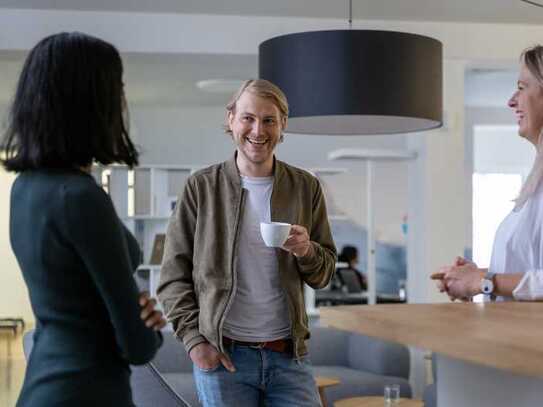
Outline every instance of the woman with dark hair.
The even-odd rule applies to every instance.
[[[358,251],[356,247],[348,245],[345,245],[342,249],[338,257],[338,262],[347,263],[349,267],[341,267],[337,269],[336,274],[344,286],[353,287],[348,291],[363,291],[367,290],[367,282],[365,276],[355,267],[358,263]],[[352,284],[347,284],[348,279]],[[356,283],[356,287],[352,286]],[[352,281],[354,276],[354,282]]]
[[[140,259],[140,252],[136,241],[119,220],[109,197],[96,183],[90,173],[92,163],[124,163],[131,167],[138,163],[138,155],[128,135],[123,118],[126,107],[122,82],[122,63],[118,51],[108,43],[81,33],[63,33],[44,38],[30,51],[21,73],[9,118],[9,126],[2,145],[6,155],[1,162],[7,170],[19,173],[11,192],[10,231],[11,244],[26,282],[37,323],[34,335],[34,347],[28,362],[24,384],[16,406],[133,406],[129,381],[130,373],[129,364],[143,364],[153,357],[162,340],[158,330],[166,324],[161,313],[154,309],[155,302],[138,291],[132,275]]]
[[[348,263],[349,267],[353,269],[357,268],[355,267],[358,262],[358,251],[356,247],[348,245],[346,245],[342,248],[341,252],[338,257],[338,262],[341,262]]]

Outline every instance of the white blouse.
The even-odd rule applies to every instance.
[[[539,187],[537,191],[525,203],[519,210],[511,212],[502,222],[496,232],[489,269],[492,273],[524,273],[523,277],[513,292],[514,299],[523,301],[538,300],[543,300],[543,187]],[[509,297],[499,297],[499,299],[512,299]]]

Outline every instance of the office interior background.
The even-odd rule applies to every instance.
[[[338,247],[349,242],[359,247],[364,260],[364,230],[367,225],[365,188],[366,168],[362,162],[329,161],[327,154],[340,148],[373,149],[416,152],[418,158],[407,163],[385,162],[376,164],[374,176],[374,219],[376,239],[381,245],[404,250],[408,302],[421,303],[448,301],[434,287],[428,276],[440,265],[450,263],[457,254],[470,253],[482,266],[488,261],[494,230],[508,209],[532,163],[533,152],[528,143],[518,142],[514,117],[506,103],[515,88],[520,51],[543,40],[543,10],[517,0],[433,0],[353,0],[353,28],[400,31],[427,35],[442,41],[444,54],[444,126],[424,133],[377,136],[314,136],[287,134],[277,151],[278,158],[303,168],[341,168],[347,171],[332,175],[321,174],[330,211],[337,215]],[[226,102],[242,80],[258,76],[258,44],[277,35],[303,31],[348,28],[348,2],[319,0],[232,1],[145,0],[0,0],[0,116],[4,127],[7,111],[25,55],[43,36],[62,31],[80,31],[111,41],[122,53],[125,69],[124,79],[130,114],[130,132],[141,149],[141,164],[203,166],[228,159],[234,152],[232,141],[222,130]],[[20,272],[10,249],[8,232],[9,210],[9,190],[15,176],[0,169],[0,317],[17,316],[31,323],[33,318]],[[494,203],[492,211],[484,210]]]

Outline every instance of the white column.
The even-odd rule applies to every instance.
[[[407,280],[408,298],[409,303],[425,303],[449,301],[446,296],[438,292],[433,281],[429,279],[430,274],[443,265],[451,263],[457,255],[462,255],[468,239],[468,218],[470,211],[465,200],[466,188],[464,130],[464,62],[456,60],[444,60],[444,91],[445,123],[442,129],[410,136],[408,138],[409,149],[417,152],[418,159],[409,163],[409,187],[408,210],[409,221],[408,244],[408,276]],[[411,382],[415,395],[420,395],[425,385],[424,352],[419,350],[412,350],[411,367]]]
[[[464,63],[460,61],[444,61],[445,126],[441,129],[412,136],[408,138],[409,149],[418,152],[418,159],[409,164],[409,197],[408,201],[409,219],[408,248],[408,300],[413,303],[424,303],[442,301],[448,299],[435,289],[435,285],[429,278],[430,274],[442,265],[451,263],[455,256],[463,254],[469,234],[467,221],[470,211],[465,200],[466,188],[464,129]]]

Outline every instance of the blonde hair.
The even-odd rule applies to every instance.
[[[543,177],[543,136],[542,138],[543,129],[541,129],[536,144],[536,157],[534,163],[530,172],[524,183],[518,196],[515,200],[515,211],[519,210],[535,192],[539,186]],[[520,58],[524,65],[534,77],[538,81],[539,85],[543,87],[543,46],[537,45],[523,51]]]
[[[244,92],[250,92],[257,96],[271,100],[279,110],[282,120],[288,118],[289,110],[287,99],[285,95],[281,90],[281,89],[269,81],[262,79],[251,79],[244,82],[242,85],[234,95],[226,106],[226,114],[224,126],[225,133],[231,134],[232,132],[229,125],[228,117],[230,113],[235,115],[236,104]]]

